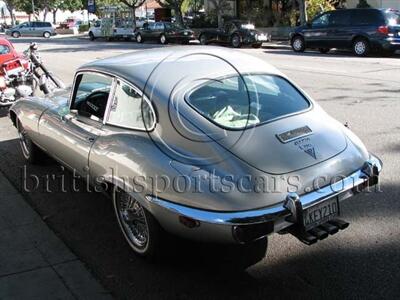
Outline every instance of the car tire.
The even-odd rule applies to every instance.
[[[368,40],[364,38],[358,38],[353,41],[353,45],[352,48],[354,55],[361,57],[364,57],[368,55],[370,50],[370,46]]]
[[[47,31],[43,33],[43,37],[47,39],[49,39],[51,37],[51,33]]]
[[[330,48],[320,48],[318,49],[320,53],[325,54],[329,52],[330,50]]]
[[[206,45],[208,44],[208,40],[206,35],[204,34],[202,34],[199,36],[199,40],[201,45]]]
[[[141,34],[139,32],[136,36],[136,42],[141,43],[145,42],[144,41],[144,40]]]
[[[165,35],[166,34],[161,34],[159,38],[159,40],[160,44],[164,45],[168,43],[168,41]]]
[[[240,48],[242,44],[240,37],[238,34],[233,34],[231,37],[230,43],[231,41],[231,46],[234,48]]]
[[[42,150],[32,142],[24,128],[21,123],[20,120],[17,120],[17,127],[22,154],[26,161],[31,164],[39,164],[42,162],[44,154]]]
[[[299,35],[297,35],[293,37],[291,41],[291,46],[294,52],[304,52],[305,50],[305,42],[303,37]]]
[[[120,189],[116,188],[113,193],[113,205],[120,228],[127,242],[134,252],[139,255],[152,260],[160,256],[162,250],[161,243],[163,234],[163,230],[156,220],[134,197]]]
[[[89,38],[92,42],[93,41],[95,40],[95,37],[93,33],[94,32],[89,32],[88,36],[89,34]]]
[[[16,31],[12,32],[11,36],[15,38],[19,38],[21,36],[20,32]]]

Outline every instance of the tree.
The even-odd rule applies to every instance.
[[[136,15],[135,13],[136,9],[142,6],[146,0],[118,0],[132,10],[133,18],[133,23],[136,29]]]
[[[6,7],[9,12],[11,21],[11,25],[14,26],[15,24],[15,20],[14,9],[16,8],[16,4],[20,1],[18,0],[4,0]]]
[[[317,15],[325,11],[333,10],[336,8],[335,7],[330,1],[322,0],[308,0],[307,3],[307,15],[309,19],[312,19]]]
[[[174,11],[175,15],[176,21],[178,24],[183,25],[182,7],[184,0],[155,0],[163,7],[170,8]]]
[[[303,24],[307,23],[307,13],[305,0],[296,0],[298,4],[299,8],[300,17],[300,21],[301,25],[305,25]]]
[[[65,10],[74,11],[83,9],[84,5],[82,1],[83,0],[47,0],[47,7],[48,11],[51,11],[53,15],[53,23],[56,23],[56,15],[58,11],[67,11]]]
[[[369,8],[370,6],[367,1],[368,0],[359,0],[359,3],[357,4],[357,8]]]
[[[223,18],[224,11],[230,8],[229,4],[227,0],[210,0],[214,8],[217,15],[218,25],[219,28],[222,28],[223,24]]]

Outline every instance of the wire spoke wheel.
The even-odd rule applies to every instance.
[[[20,123],[18,125],[18,132],[20,144],[23,155],[26,159],[29,159],[30,155],[30,149],[28,145],[28,136],[26,131]]]
[[[149,236],[149,230],[145,213],[143,208],[140,203],[128,194],[124,193],[118,196],[116,200],[116,207],[119,220],[123,230],[126,236],[133,245],[138,248],[141,249],[145,248],[148,242]]]
[[[232,46],[236,48],[238,48],[239,47],[241,42],[240,43],[240,38],[239,36],[235,34],[232,38]]]

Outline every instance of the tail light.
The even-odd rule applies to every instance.
[[[377,31],[377,32],[382,34],[384,35],[388,35],[389,33],[389,27],[387,26],[380,26]]]
[[[21,67],[21,65],[19,61],[20,60],[17,60],[4,64],[4,67],[6,71],[12,70],[17,68]]]
[[[0,90],[3,90],[7,87],[5,79],[3,76],[0,76]]]

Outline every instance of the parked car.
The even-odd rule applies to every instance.
[[[18,87],[29,83],[29,79],[25,75],[29,69],[29,64],[28,60],[22,53],[18,53],[15,49],[13,45],[8,39],[4,38],[0,38],[0,107],[7,107],[11,105],[17,99],[18,93]]]
[[[341,210],[340,203],[368,186],[376,184],[382,165],[379,159],[368,152],[363,144],[349,129],[332,118],[314,101],[284,75],[267,63],[250,55],[214,47],[193,46],[160,48],[136,52],[93,62],[79,68],[72,86],[45,99],[30,97],[19,101],[10,108],[10,118],[18,130],[23,157],[31,163],[40,163],[40,153],[44,151],[96,186],[101,186],[112,197],[116,215],[123,234],[131,247],[138,254],[151,256],[165,249],[161,246],[164,230],[184,237],[210,242],[250,244],[275,232],[289,232],[305,243],[311,244],[349,225],[336,217]],[[277,177],[283,188],[270,190],[266,187],[250,182],[251,178],[273,183]],[[297,176],[292,181],[281,181],[285,176]]]
[[[391,9],[369,9],[347,9],[325,12],[314,18],[311,22],[306,25],[298,27],[290,36],[292,49],[296,52],[302,52],[309,48],[317,49],[322,53],[328,53],[332,48],[345,49],[351,49],[356,56],[366,56],[372,50],[376,50],[391,54],[400,49],[400,11]]]
[[[33,22],[24,22],[12,28],[6,30],[5,34],[16,38],[18,38],[22,36],[27,36],[40,37],[49,38],[52,36],[56,35],[56,32],[51,23],[49,22],[31,21]]]
[[[144,23],[142,28],[138,29],[135,33],[135,38],[138,43],[142,43],[147,40],[157,41],[162,44],[166,44],[170,42],[177,43],[188,44],[191,40],[195,40],[194,32],[191,30],[181,26],[175,23],[165,22],[156,22],[152,23]]]
[[[60,23],[60,28],[64,29],[68,29],[79,28],[80,25],[83,24],[82,20],[80,20],[76,18],[69,18],[64,21]]]
[[[130,40],[134,35],[133,20],[129,19],[113,18],[104,18],[95,21],[89,29],[88,31],[88,35],[91,41],[92,41],[98,38],[106,38],[110,40],[113,39],[119,39],[124,38],[122,39]]]
[[[213,43],[217,44],[230,45],[235,48],[239,48],[243,45],[251,46],[255,48],[261,47],[262,43],[266,42],[271,41],[271,37],[268,34],[255,30],[255,26],[252,24],[246,23],[242,21],[234,20],[236,21],[230,21],[225,23],[223,28],[219,29],[211,29],[202,31],[199,35],[200,44],[205,45]]]

